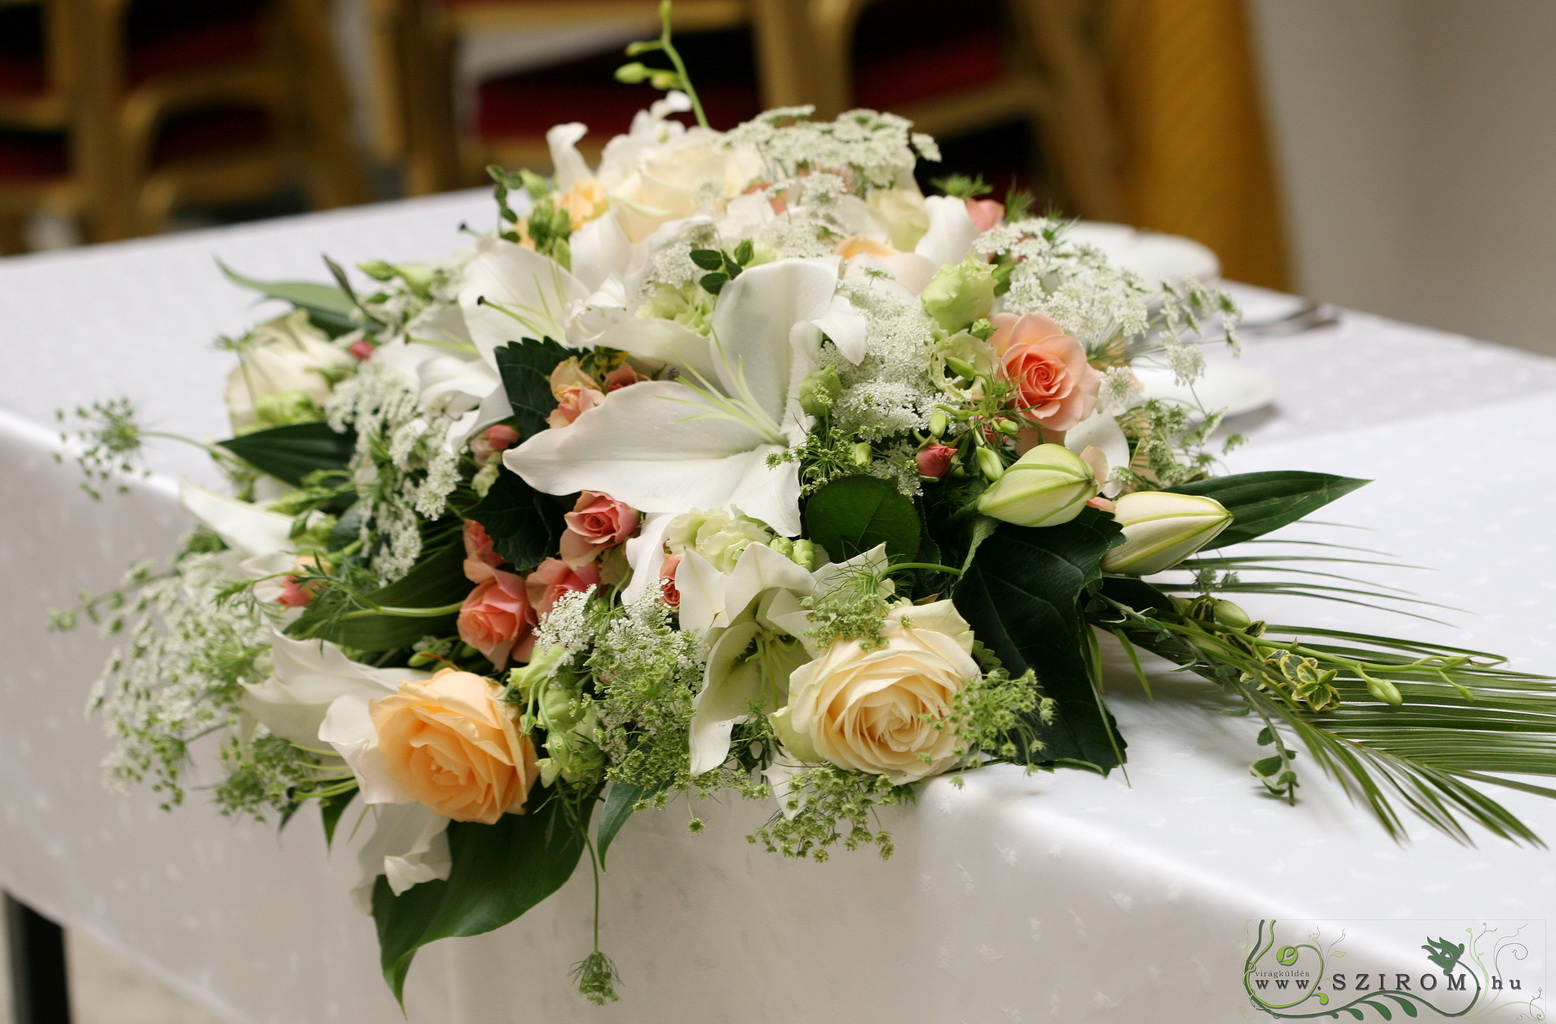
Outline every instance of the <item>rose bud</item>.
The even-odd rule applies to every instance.
[[[953,462],[957,453],[957,448],[941,444],[930,444],[915,455],[918,473],[923,477],[938,479],[946,474]]]
[[[984,515],[1018,525],[1036,527],[1060,525],[1074,518],[1098,490],[1092,469],[1077,454],[1062,446],[1050,443],[1039,445],[1026,453],[1005,471],[978,499],[977,508]]]
[[[1109,550],[1102,559],[1102,568],[1109,572],[1140,576],[1159,572],[1176,565],[1208,543],[1232,522],[1232,514],[1216,500],[1203,496],[1166,492],[1140,491],[1117,498],[1114,514],[1123,529],[1125,543]]]

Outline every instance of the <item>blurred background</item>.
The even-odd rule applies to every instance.
[[[1190,236],[1217,252],[1227,277],[1556,355],[1556,290],[1543,285],[1556,257],[1556,210],[1547,199],[1556,158],[1556,69],[1547,54],[1556,32],[1556,2],[1525,0],[958,0],[676,0],[676,35],[715,127],[728,127],[767,106],[812,103],[826,116],[857,105],[897,111],[941,140],[946,160],[926,175],[980,172],[999,196],[1014,184],[1038,196],[1038,208]],[[655,96],[649,88],[613,82],[624,42],[657,34],[652,0],[0,0],[0,252],[12,253],[481,185],[487,162],[546,170],[545,128],[560,121],[584,120],[596,148]]]

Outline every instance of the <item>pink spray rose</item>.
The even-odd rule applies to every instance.
[[[651,379],[640,373],[629,364],[624,363],[607,374],[604,381],[605,391],[608,394],[626,386]]]
[[[489,567],[490,577],[478,585],[465,600],[457,620],[458,632],[462,641],[479,651],[500,671],[510,661],[527,662],[532,654],[534,643],[533,630],[537,622],[537,615],[530,601],[524,580],[515,574]]]
[[[1001,359],[1001,375],[1018,387],[1019,415],[1047,431],[1066,431],[1090,414],[1094,407],[1102,375],[1089,364],[1084,347],[1049,318],[1040,314],[1028,314],[1018,318],[1010,314],[999,314],[992,318],[996,329],[989,342]]]
[[[676,554],[667,557],[661,567],[658,579],[662,598],[666,604],[672,607],[678,607],[681,599],[676,582],[676,572],[682,560],[682,554]]]
[[[949,470],[954,460],[957,449],[943,444],[932,443],[917,453],[916,460],[918,471],[922,476],[939,479]]]
[[[568,593],[581,591],[601,583],[600,571],[597,565],[589,564],[573,567],[560,559],[547,558],[525,579],[529,600],[539,617],[549,613],[561,597]]]
[[[463,538],[466,554],[463,569],[466,576],[472,583],[483,583],[491,578],[492,569],[502,564],[504,560],[493,548],[493,542],[481,524],[474,520],[465,520],[463,524]]]
[[[560,541],[561,557],[568,565],[576,567],[595,560],[598,555],[623,543],[637,530],[640,520],[639,512],[606,494],[583,490],[573,510],[564,516],[567,527]]]
[[[520,435],[513,427],[503,424],[497,424],[483,431],[470,440],[470,448],[477,463],[484,466],[493,461],[500,453],[516,444]]]
[[[995,200],[987,199],[969,199],[965,200],[967,211],[976,229],[981,233],[989,230],[999,225],[1005,213],[1005,205]]]
[[[573,357],[558,364],[550,376],[551,390],[559,405],[548,417],[548,425],[554,429],[570,425],[582,413],[599,405],[605,397],[594,378],[584,372],[578,362],[577,357]]]

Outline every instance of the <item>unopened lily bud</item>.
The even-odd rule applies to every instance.
[[[1100,565],[1107,572],[1141,576],[1159,572],[1176,565],[1206,545],[1232,522],[1232,514],[1216,500],[1202,496],[1167,492],[1139,491],[1117,498],[1114,516],[1123,528],[1124,544],[1108,550]]]
[[[1098,491],[1090,467],[1075,453],[1060,445],[1049,443],[1036,446],[1025,454],[980,496],[977,509],[985,515],[1022,526],[1039,527],[1059,525],[1072,520]]]
[[[992,483],[999,480],[1003,475],[1005,471],[1002,461],[996,452],[990,449],[981,447],[976,450],[975,458],[979,469],[983,476]]]
[[[1389,680],[1371,677],[1367,678],[1367,687],[1371,695],[1375,698],[1386,703],[1397,706],[1403,703],[1402,695],[1395,684]]]
[[[1214,618],[1217,623],[1235,629],[1245,629],[1253,623],[1250,615],[1239,606],[1231,601],[1223,600],[1217,600],[1214,605]]]

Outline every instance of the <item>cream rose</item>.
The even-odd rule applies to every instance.
[[[235,434],[261,426],[275,426],[294,421],[299,406],[320,406],[331,394],[334,380],[349,374],[358,360],[347,351],[331,343],[327,335],[312,326],[301,310],[256,327],[239,345],[240,365],[230,373],[224,395]]]
[[[629,165],[612,167],[611,150],[601,171],[622,228],[633,243],[642,241],[663,224],[689,216],[704,208],[722,209],[722,204],[744,193],[762,170],[761,158],[749,146],[729,145],[719,133],[694,127],[659,144],[647,147],[635,154]]]
[[[868,650],[855,640],[834,643],[818,658],[792,672],[789,705],[781,715],[790,731],[810,744],[820,758],[840,767],[887,776],[894,784],[904,784],[946,771],[956,762],[956,737],[949,728],[935,728],[947,717],[956,694],[981,672],[972,657],[972,631],[948,600],[921,606],[899,606],[887,618],[884,646]]]
[[[494,824],[505,813],[521,813],[538,775],[535,750],[529,737],[520,733],[514,720],[496,699],[501,689],[492,681],[474,674],[446,668],[424,682],[401,682],[396,694],[372,700],[369,710],[382,767],[391,782],[411,798],[450,819]]]

